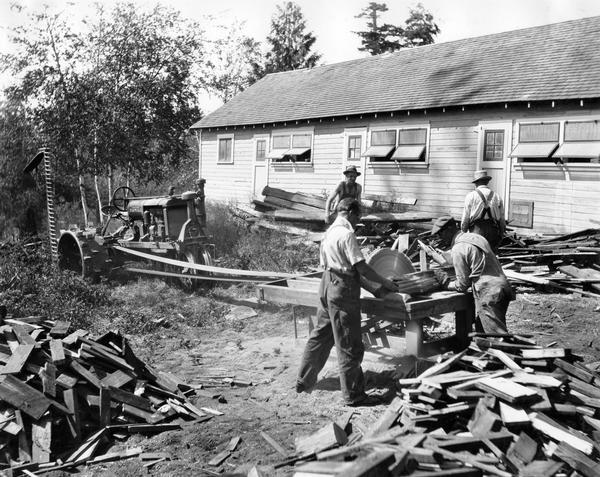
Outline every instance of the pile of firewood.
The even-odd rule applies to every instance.
[[[170,374],[155,371],[136,357],[125,339],[119,334],[110,332],[94,340],[83,330],[69,331],[69,322],[50,322],[41,317],[28,317],[17,319],[8,318],[3,321],[0,342],[0,440],[0,471],[11,471],[13,475],[41,473],[57,469],[67,469],[86,463],[93,463],[135,456],[144,457],[140,448],[100,455],[112,437],[124,437],[130,433],[155,433],[179,428],[183,420],[201,421],[222,413],[210,408],[198,408],[189,400],[194,390]],[[165,455],[145,456],[151,460],[165,460]]]
[[[314,434],[297,440],[297,454],[279,465],[297,464],[296,476],[306,477],[319,475],[356,476],[376,475],[381,477],[407,475],[414,476],[535,476],[580,475],[594,477],[600,475],[600,375],[565,348],[537,346],[529,337],[513,335],[475,335],[469,349],[460,353],[442,356],[430,367],[413,378],[399,379],[401,391],[375,423],[365,431],[347,434],[344,428],[348,421],[329,424]]]

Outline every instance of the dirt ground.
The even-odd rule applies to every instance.
[[[164,476],[245,475],[255,464],[269,476],[293,476],[293,467],[272,468],[285,458],[272,448],[261,436],[260,431],[265,432],[292,454],[296,437],[308,435],[329,421],[337,419],[352,409],[342,405],[334,351],[331,355],[314,393],[297,395],[294,390],[295,375],[308,332],[308,310],[302,310],[297,320],[297,338],[290,308],[268,305],[251,308],[245,306],[244,297],[233,297],[225,291],[221,299],[231,308],[225,324],[217,327],[186,328],[175,333],[168,329],[152,338],[138,339],[130,337],[131,343],[140,357],[161,370],[173,373],[191,384],[206,383],[210,377],[233,377],[239,380],[252,382],[252,386],[230,386],[206,387],[207,391],[222,396],[221,402],[211,397],[199,397],[196,403],[225,413],[206,422],[185,424],[183,430],[166,432],[152,437],[135,436],[114,445],[128,447],[140,446],[146,452],[170,452],[172,460],[159,463],[147,470],[137,459],[84,468],[83,475],[117,475],[121,477],[153,474]],[[507,319],[509,331],[532,335],[542,345],[555,341],[579,354],[588,362],[600,360],[600,331],[596,323],[600,318],[600,300],[574,295],[543,294],[530,289],[519,289],[517,300],[510,305]],[[395,395],[393,374],[397,367],[402,368],[404,349],[403,337],[390,337],[390,349],[375,347],[366,352],[363,367],[366,375],[369,392],[381,395],[389,403]],[[365,428],[385,410],[385,404],[377,407],[356,409],[352,422],[354,428]],[[208,465],[209,460],[223,450],[232,437],[241,436],[239,446],[224,463],[216,467]],[[450,323],[447,316],[431,328],[432,333],[447,331]],[[190,295],[189,300],[200,299]]]

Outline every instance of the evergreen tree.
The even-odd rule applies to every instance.
[[[385,3],[370,2],[356,18],[367,18],[367,31],[354,32],[361,38],[361,46],[358,51],[366,51],[373,55],[396,51],[402,48],[424,45],[434,43],[434,37],[441,31],[434,21],[431,13],[427,12],[420,3],[414,8],[409,10],[409,17],[403,26],[399,26],[381,22],[381,15],[389,10]]]
[[[255,81],[269,73],[314,67],[322,56],[311,51],[316,39],[312,32],[306,32],[306,22],[299,6],[292,2],[286,2],[281,6],[277,6],[277,10],[271,21],[271,29],[267,39],[270,49],[265,56],[262,63],[257,62],[253,64],[254,76]]]

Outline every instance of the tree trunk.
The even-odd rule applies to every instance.
[[[130,188],[130,176],[131,166],[131,162],[129,162],[127,163],[126,174],[126,187],[129,188]]]
[[[88,218],[87,203],[85,193],[85,186],[83,174],[81,172],[81,165],[76,151],[76,165],[78,174],[80,194],[83,213],[84,219],[84,228],[87,228],[88,224]]]
[[[113,170],[111,165],[109,163],[108,168],[108,175],[107,179],[108,193],[109,200],[111,200],[113,191],[112,192],[113,176]]]
[[[104,217],[102,213],[102,204],[100,191],[99,189],[98,176],[96,173],[94,176],[94,182],[98,205],[99,220],[102,227],[104,224]]]

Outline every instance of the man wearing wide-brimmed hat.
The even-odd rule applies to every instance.
[[[362,188],[360,184],[356,182],[357,177],[361,175],[361,174],[354,165],[352,165],[347,167],[343,173],[345,176],[345,180],[339,183],[334,192],[327,198],[325,206],[325,223],[329,223],[331,215],[330,210],[333,203],[335,208],[335,205],[345,198],[350,198],[356,200],[360,203],[361,198]]]
[[[491,179],[485,170],[477,170],[474,174],[474,178],[472,182],[475,184],[475,190],[467,194],[461,222],[461,230],[464,232],[472,232],[484,236],[488,241],[493,250],[497,250],[505,231],[506,225],[504,215],[504,208],[502,200],[499,195],[492,190],[488,185]]]

